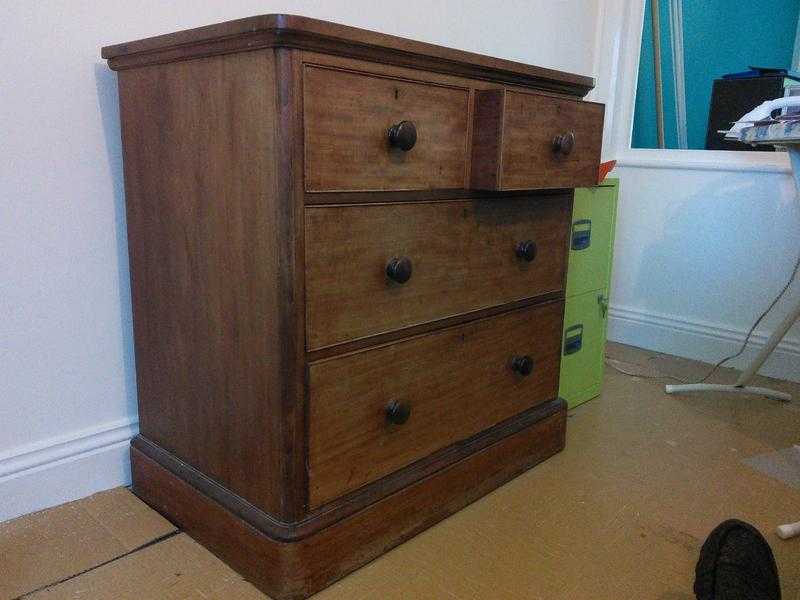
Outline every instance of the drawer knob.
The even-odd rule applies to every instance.
[[[412,263],[409,257],[395,257],[389,261],[386,267],[386,274],[388,278],[398,283],[402,284],[408,281],[412,274]]]
[[[404,120],[390,127],[388,131],[388,135],[389,143],[392,147],[396,147],[406,152],[410,150],[415,146],[417,139],[417,131],[413,122]]]
[[[407,422],[411,414],[411,408],[409,404],[397,401],[391,401],[386,408],[386,417],[388,422],[397,425],[401,425]]]
[[[534,366],[534,361],[530,356],[524,355],[526,356],[518,356],[513,358],[511,364],[512,370],[523,376],[527,376],[532,373]]]
[[[568,156],[573,151],[575,144],[575,137],[574,132],[566,132],[568,133],[556,135],[553,140],[552,145],[553,152],[561,156]]]
[[[516,246],[515,251],[517,257],[531,263],[535,259],[537,252],[537,247],[535,242],[531,240],[520,241]]]

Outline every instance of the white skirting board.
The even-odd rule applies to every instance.
[[[747,331],[729,329],[702,322],[685,320],[673,316],[653,313],[631,308],[611,305],[609,309],[608,340],[687,358],[713,363],[737,351],[745,338]],[[771,377],[800,382],[800,341],[792,338],[790,331],[789,336],[780,343],[759,373]],[[729,362],[725,366],[741,369],[748,364],[767,339],[768,333],[756,332],[752,337],[747,349],[740,357]]]
[[[132,418],[110,423],[62,437],[15,449],[0,456],[0,522],[25,514],[88,496],[99,491],[130,484],[129,444],[131,437],[137,433],[137,421]]]

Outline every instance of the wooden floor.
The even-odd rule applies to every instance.
[[[314,597],[318,600],[406,599],[621,599],[690,600],[694,566],[702,540],[718,522],[734,516],[748,521],[765,533],[777,557],[785,598],[800,598],[800,539],[782,542],[772,533],[779,522],[800,520],[800,489],[747,466],[745,459],[774,453],[800,442],[800,399],[789,405],[761,398],[719,395],[672,397],[662,393],[666,379],[629,376],[608,368],[603,396],[570,413],[565,451]],[[151,599],[266,598],[186,535],[178,531],[122,488],[0,525],[0,598],[64,599],[68,598]],[[647,376],[672,375],[690,380],[706,370],[704,365],[618,345],[609,346],[609,363],[627,372]],[[800,398],[800,385],[770,382]],[[733,382],[736,374],[724,370],[711,380]]]

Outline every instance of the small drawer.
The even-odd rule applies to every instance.
[[[378,479],[436,451],[478,433],[540,403],[557,397],[563,302],[552,302],[449,328],[393,344],[311,364],[309,372],[309,497],[312,508]]]
[[[308,192],[335,191],[366,191],[465,188],[466,179],[469,90],[434,83],[410,81],[306,64],[304,71],[305,187]]]
[[[537,94],[505,90],[476,90],[475,99],[472,150],[471,185],[472,189],[495,190],[518,190],[588,186],[596,184],[601,152],[604,108],[602,104],[558,98]]]
[[[568,245],[570,195],[564,194],[535,198],[307,207],[305,213],[306,319],[308,350],[314,349],[562,290],[564,285]]]

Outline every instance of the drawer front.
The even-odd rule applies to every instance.
[[[603,374],[607,321],[607,310],[608,292],[606,287],[566,299],[559,396],[565,399],[570,409],[599,394],[601,389]]]
[[[306,208],[306,305],[307,347],[311,350],[350,340],[562,290],[566,266],[571,198],[570,194],[545,197],[482,201],[461,201]],[[391,279],[386,268],[396,259],[407,259],[412,267],[410,277],[404,284]],[[517,244],[529,241],[535,243],[535,255],[531,261],[517,255]]]
[[[616,187],[598,187],[580,188],[575,191],[575,195],[570,236],[570,252],[568,262],[568,275],[566,293],[569,297],[608,286],[610,281],[616,209]]]
[[[472,156],[471,187],[477,189],[500,190],[517,190],[590,186],[597,182],[601,148],[604,106],[600,104],[520,92],[499,90],[476,91]]]
[[[466,179],[469,90],[431,83],[424,83],[308,65],[304,69],[305,187],[306,191],[349,191],[412,190],[443,188],[464,188]],[[412,123],[416,133],[416,141],[410,150],[399,147],[400,141],[409,142],[410,128],[406,125],[395,146],[390,145],[389,128],[404,121]]]
[[[557,393],[563,302],[552,302],[544,305],[522,309],[385,346],[310,364],[309,434],[309,482],[310,504],[315,507],[382,477],[436,451],[480,432],[541,402],[555,398]],[[390,422],[386,409],[395,401],[400,409],[410,408],[410,415],[403,425]],[[532,358],[533,369],[527,376],[512,369],[513,358],[524,356]]]

